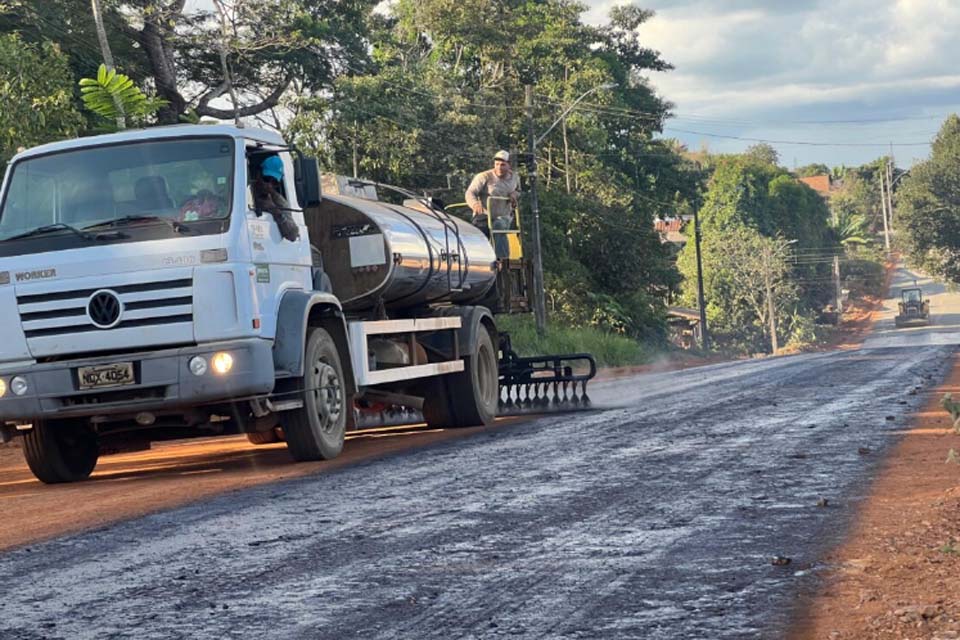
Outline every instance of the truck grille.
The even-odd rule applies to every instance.
[[[17,303],[23,330],[33,356],[123,348],[129,343],[142,342],[143,336],[135,339],[139,329],[148,328],[151,332],[151,344],[192,342],[193,306],[192,277],[175,277],[170,279],[135,283],[126,278],[111,284],[106,278],[98,278],[94,283],[87,279],[71,289],[61,290],[18,290]],[[72,335],[78,337],[76,342],[69,340]]]
[[[149,283],[18,296],[17,300],[25,335],[28,339],[34,337],[107,330],[115,328],[126,328],[185,322],[192,322],[192,283],[190,278]],[[89,308],[90,298],[99,291],[116,293],[122,305],[119,321],[107,329],[92,322]]]

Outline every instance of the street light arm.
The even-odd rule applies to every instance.
[[[534,141],[534,147],[537,147],[556,126],[561,123],[564,119],[576,106],[580,102],[592,93],[599,90],[612,88],[617,85],[609,83],[591,88],[580,96],[551,124],[549,128]]]
[[[896,185],[899,180],[910,173],[910,169],[908,169],[904,171],[892,181],[890,187],[892,190],[892,187]]]

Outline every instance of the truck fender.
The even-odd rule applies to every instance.
[[[465,306],[463,307],[448,307],[439,309],[436,315],[444,317],[461,316],[461,327],[458,331],[457,335],[461,356],[470,354],[477,342],[477,335],[482,324],[490,328],[495,348],[498,342],[495,320],[492,313],[488,308],[481,306]]]
[[[346,324],[339,301],[333,294],[319,291],[288,290],[283,295],[278,309],[276,331],[273,349],[273,357],[276,374],[278,378],[303,376],[303,359],[307,329],[312,326],[321,326],[329,332],[335,343],[339,352],[349,394],[356,394],[357,386],[348,344]]]

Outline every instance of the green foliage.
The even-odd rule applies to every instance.
[[[800,289],[794,280],[792,266],[786,257],[783,239],[768,238],[750,226],[735,224],[705,234],[702,243],[707,322],[712,337],[719,346],[735,351],[754,352],[770,349],[769,310],[766,284],[769,279],[781,344],[786,344],[790,336],[803,334],[808,313],[801,303]],[[696,261],[693,243],[688,243],[679,256],[678,266],[685,280],[680,301],[688,306],[696,306]]]
[[[831,175],[831,170],[827,165],[820,163],[814,163],[798,168],[795,172],[798,177],[809,177],[821,175]]]
[[[538,336],[532,317],[526,316],[511,316],[498,319],[498,326],[501,330],[510,332],[513,347],[521,355],[557,354],[583,352],[591,353],[596,359],[599,366],[625,366],[643,364],[651,359],[651,352],[642,344],[633,339],[592,327],[569,327],[556,324],[549,325],[544,336]]]
[[[954,400],[951,393],[946,393],[941,399],[940,405],[950,414],[953,424],[954,431],[960,432],[960,402]]]
[[[82,101],[89,110],[107,120],[115,120],[119,117],[127,117],[132,124],[141,125],[164,105],[166,101],[145,95],[128,76],[113,70],[108,70],[105,65],[100,65],[96,78],[82,78],[79,82]]]
[[[946,119],[934,141],[930,159],[914,166],[909,176],[903,179],[897,194],[898,203],[894,225],[898,232],[897,239],[911,261],[931,274],[940,276],[954,283],[960,282],[960,118],[952,114]]]
[[[629,6],[612,11],[609,25],[595,28],[581,21],[582,6],[568,0],[510,0],[492,5],[486,0],[400,0],[370,25],[373,65],[335,81],[332,98],[302,98],[286,133],[302,148],[315,150],[328,169],[396,184],[427,190],[449,203],[462,202],[465,188],[474,174],[489,167],[495,150],[525,151],[524,83],[536,83],[535,130],[543,133],[566,107],[587,91],[612,82],[616,88],[597,90],[566,118],[566,155],[562,125],[555,128],[538,149],[539,186],[548,308],[554,321],[578,327],[595,327],[626,335],[657,339],[663,337],[666,299],[680,284],[670,253],[650,227],[652,218],[699,206],[700,171],[669,142],[652,140],[669,108],[640,76],[643,72],[670,68],[657,54],[641,45],[635,31],[652,14]],[[629,109],[651,114],[649,119],[600,114],[591,102],[610,109]],[[529,237],[529,198],[522,198],[522,217]]]
[[[836,221],[831,220],[830,227],[837,242],[842,246],[861,245],[870,243],[867,220],[866,216],[855,212],[851,209],[838,207],[836,214]]]
[[[759,143],[750,146],[744,151],[743,156],[757,162],[775,167],[779,166],[779,154],[770,144],[764,143]]]
[[[763,238],[781,237],[794,243],[790,251],[799,256],[818,254],[833,247],[833,236],[827,223],[829,211],[824,201],[816,192],[799,182],[786,171],[763,157],[765,151],[762,147],[738,156],[723,156],[712,161],[713,170],[700,214],[705,245],[720,249],[704,257],[704,270],[709,273],[717,267],[716,261],[726,262],[728,245],[736,239],[753,243],[757,238],[743,236],[744,229],[750,229]],[[709,325],[711,319],[721,327],[720,333],[729,337],[732,348],[752,351],[762,347],[759,319],[766,316],[764,311],[740,308],[729,299],[720,302],[713,299],[715,295],[728,295],[726,283],[713,294],[707,294]],[[790,269],[790,280],[795,283],[796,303],[803,313],[819,310],[831,298],[831,287],[828,281],[829,265],[812,260],[798,260]],[[691,257],[692,247],[688,244],[681,258],[681,271],[684,276],[684,300],[695,305],[696,270]],[[762,281],[754,279],[752,286],[759,287]],[[743,303],[744,297],[735,298]]]
[[[29,44],[16,34],[0,35],[0,94],[3,98],[3,104],[0,108],[0,170],[21,147],[26,147],[76,135],[83,125],[83,118],[74,106],[73,81],[66,57],[57,46],[48,42],[36,45]]]
[[[880,258],[868,255],[863,257],[854,254],[841,263],[841,278],[845,285],[854,295],[873,294],[881,294],[883,287],[885,276],[884,266]]]
[[[880,168],[885,160],[882,158],[859,167],[845,168],[838,170],[830,198],[831,211],[862,217],[867,221],[867,235],[874,235],[883,231],[882,212],[880,205],[879,174]]]

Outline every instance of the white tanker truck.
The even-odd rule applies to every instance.
[[[410,198],[402,205],[375,200],[370,183],[355,182],[322,196],[316,162],[295,152],[276,133],[243,127],[184,125],[71,140],[29,149],[13,158],[5,175],[0,203],[0,305],[9,310],[0,320],[0,442],[22,435],[25,458],[36,477],[48,484],[86,479],[103,451],[144,447],[157,440],[245,432],[253,442],[270,442],[282,434],[294,460],[329,459],[340,453],[358,401],[415,407],[432,426],[457,427],[491,424],[499,407],[540,409],[551,400],[584,404],[586,383],[596,370],[587,354],[520,359],[509,347],[509,337],[498,333],[494,313],[523,308],[525,270],[522,256],[498,258],[484,233],[425,199]],[[250,186],[265,157],[278,155],[285,170],[279,187],[300,237],[294,241],[282,238],[275,214],[261,209]]]

